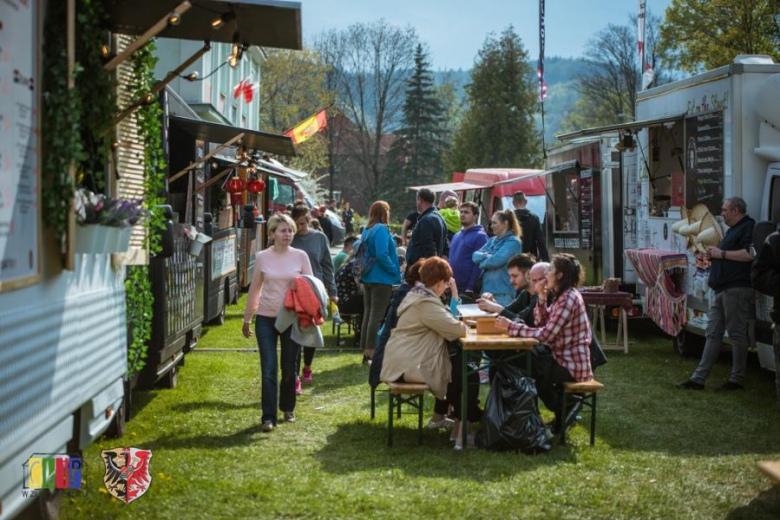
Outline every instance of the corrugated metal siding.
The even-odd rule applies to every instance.
[[[116,155],[118,177],[117,196],[128,199],[143,198],[144,192],[144,145],[139,135],[137,117],[135,111],[117,126],[117,136],[119,145]],[[132,61],[128,59],[118,66],[116,72],[118,105],[121,110],[133,103],[135,99],[130,90],[133,70]],[[130,249],[124,256],[124,263],[134,265],[143,265],[148,264],[148,255],[144,245],[146,233],[144,225],[138,225],[133,228]],[[132,42],[133,38],[125,35],[116,35],[116,41],[117,51],[120,52]]]
[[[5,453],[23,437],[28,437],[37,426],[72,413],[110,382],[123,375],[126,363],[125,291],[120,285],[69,296],[49,304],[42,302],[38,305],[0,313],[0,435],[0,452]]]

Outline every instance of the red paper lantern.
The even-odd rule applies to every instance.
[[[245,181],[244,181],[237,176],[235,176],[227,181],[226,186],[226,191],[232,194],[240,193],[245,190],[246,185]]]
[[[227,181],[225,188],[231,195],[231,203],[234,207],[239,206],[243,204],[243,192],[246,187],[246,182],[234,175],[232,178]]]
[[[247,190],[251,193],[258,193],[262,192],[265,188],[265,183],[261,180],[252,180],[247,183]]]

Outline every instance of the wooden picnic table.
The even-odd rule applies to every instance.
[[[536,339],[530,338],[512,337],[506,334],[477,334],[474,329],[470,329],[467,335],[459,340],[462,346],[463,353],[461,357],[462,361],[461,374],[462,380],[461,403],[461,416],[462,440],[464,449],[468,444],[467,434],[468,386],[468,357],[478,355],[481,359],[482,351],[516,351],[518,356],[523,355],[527,356],[526,367],[526,375],[531,378],[532,362],[531,350],[539,343]],[[481,361],[476,368],[477,373],[482,368]],[[516,356],[510,356],[507,361],[512,359]]]

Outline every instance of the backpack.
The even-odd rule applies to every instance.
[[[361,240],[355,252],[354,258],[352,262],[352,273],[355,280],[359,282],[363,277],[367,275],[376,262],[376,257],[371,255],[368,243],[374,230],[378,227],[379,223],[369,230],[365,240],[366,241]]]

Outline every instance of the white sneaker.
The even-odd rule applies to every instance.
[[[261,426],[262,431],[267,433],[272,431],[275,427],[272,421],[270,420],[266,420],[268,421],[263,422],[262,427]]]
[[[433,430],[437,430],[441,429],[448,430],[452,428],[454,421],[444,416],[441,420],[435,421],[431,418],[426,425],[424,429]]]

